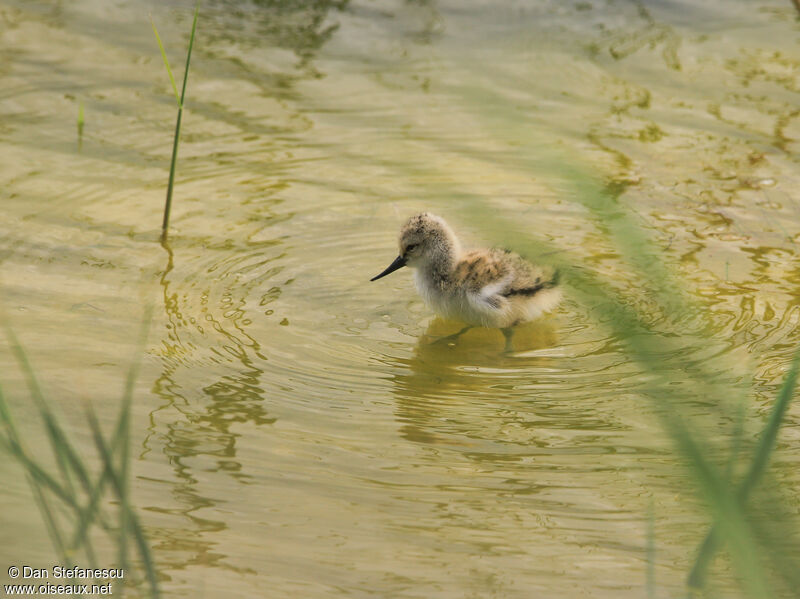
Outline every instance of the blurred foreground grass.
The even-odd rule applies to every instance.
[[[648,300],[648,316],[636,311],[643,297],[633,298],[614,290],[612,283],[585,268],[577,267],[578,258],[535,240],[476,199],[469,197],[468,219],[503,230],[506,243],[528,255],[544,255],[564,271],[573,299],[591,309],[597,321],[623,343],[629,356],[647,377],[646,394],[653,412],[672,441],[676,455],[688,470],[696,492],[708,512],[710,523],[705,538],[699,536],[697,556],[686,581],[689,597],[706,592],[708,567],[720,549],[728,554],[737,581],[746,597],[759,598],[795,596],[800,587],[798,517],[779,482],[767,476],[770,459],[796,385],[800,355],[797,349],[774,401],[769,417],[759,435],[745,438],[748,391],[717,374],[728,370],[725,355],[701,350],[715,342],[705,324],[702,308],[691,301],[662,255],[618,199],[618,186],[602,183],[592,173],[568,166],[569,160],[539,160],[537,167],[566,183],[572,198],[580,202],[604,228],[630,269],[632,277],[644,281],[644,286],[635,288]],[[710,407],[707,414],[698,416],[697,400]],[[650,569],[646,575],[648,592],[655,586]],[[720,420],[735,423],[730,429],[720,430]],[[652,559],[653,549],[648,547],[648,559]],[[693,356],[715,356],[708,359]]]
[[[84,406],[97,454],[94,458],[82,455],[43,393],[33,365],[8,322],[4,322],[5,335],[11,350],[25,378],[30,395],[36,407],[52,453],[52,460],[45,460],[29,448],[37,443],[28,442],[16,425],[9,403],[0,388],[0,446],[22,466],[58,557],[66,567],[122,568],[126,574],[118,583],[146,590],[150,597],[159,597],[159,589],[155,566],[144,529],[130,501],[130,455],[129,450],[130,412],[134,386],[147,336],[152,310],[148,310],[141,330],[136,356],[125,380],[119,412],[113,432],[108,438],[102,431],[91,404]],[[97,529],[103,531],[117,553],[115,562],[111,565],[103,552],[99,561],[92,532]],[[145,583],[133,568],[129,550],[131,546],[135,549],[137,570],[141,570]]]

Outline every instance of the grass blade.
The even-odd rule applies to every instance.
[[[800,364],[800,350],[794,358],[782,385],[764,431],[760,439],[753,459],[744,479],[737,490],[737,499],[743,504],[766,470],[769,458],[774,448],[779,427],[784,417],[795,388]],[[720,545],[718,530],[719,526],[715,523],[702,543],[695,562],[689,575],[687,583],[690,588],[700,589],[704,586],[706,573],[713,557]]]
[[[795,355],[789,370],[779,392],[765,429],[759,441],[753,461],[739,489],[740,500],[746,500],[749,494],[758,482],[766,470],[770,456],[775,446],[778,432],[795,389],[800,363],[800,350]]]
[[[176,101],[179,107],[181,107],[181,100],[177,90],[177,86],[163,44],[152,16],[150,16],[151,24],[159,46],[164,64],[168,73],[172,86]]]
[[[96,444],[104,465],[96,485],[92,484],[86,467],[72,446],[47,403],[27,354],[6,320],[0,319],[0,324],[5,330],[13,354],[20,366],[35,404],[43,421],[62,481],[58,480],[39,464],[26,449],[14,421],[8,404],[0,386],[0,424],[5,433],[0,438],[0,448],[4,449],[22,465],[52,541],[63,563],[70,567],[75,550],[82,547],[93,568],[97,561],[88,533],[89,526],[95,518],[106,532],[111,530],[98,507],[104,486],[110,482],[119,500],[120,518],[119,537],[120,565],[127,570],[127,553],[128,535],[133,534],[135,544],[150,583],[151,596],[157,597],[159,593],[153,560],[142,528],[129,500],[129,489],[126,478],[129,472],[129,454],[128,450],[130,414],[134,387],[141,363],[142,349],[146,343],[153,307],[149,306],[145,312],[139,335],[139,343],[125,382],[121,410],[118,417],[111,449],[102,437],[95,415],[91,412],[89,422],[92,426]],[[48,490],[76,516],[77,526],[70,545],[66,545],[58,523],[57,513],[48,498]],[[84,508],[79,504],[78,489],[71,482],[70,474],[77,474],[83,489],[89,496],[89,502]],[[119,471],[114,467],[114,455],[119,452]]]
[[[724,524],[719,527],[719,534],[728,544],[734,565],[744,584],[748,596],[766,599],[773,596],[770,590],[762,564],[755,553],[756,541],[754,532],[739,501],[731,491],[731,487],[719,476],[703,454],[695,440],[680,423],[676,422],[672,428],[672,432],[681,449],[689,458],[690,463],[696,472],[697,481],[707,500],[716,521]]]
[[[152,317],[153,305],[148,305],[145,310],[139,333],[137,348],[127,374],[123,392],[123,397],[120,412],[115,429],[112,436],[110,451],[113,456],[119,452],[120,472],[122,481],[126,482],[129,472],[129,430],[130,414],[134,385],[139,373],[143,353],[147,338]],[[89,499],[85,507],[80,512],[71,543],[71,547],[79,547],[86,538],[99,502],[106,485],[110,482],[110,478],[108,469],[103,469],[96,483],[89,494]]]
[[[183,78],[182,90],[180,98],[180,106],[183,107],[184,102],[189,70],[191,55],[195,38],[197,21],[199,13],[199,2],[195,6],[193,21],[189,44],[185,66],[184,79]]]
[[[87,414],[92,431],[94,441],[103,462],[105,471],[107,472],[120,504],[120,509],[126,513],[127,529],[133,534],[150,586],[152,597],[159,597],[158,581],[152,556],[144,532],[138,519],[129,502],[129,498],[127,494],[127,486],[123,484],[114,466],[112,454],[104,438],[95,414],[90,407]]]
[[[184,76],[180,98],[178,96],[177,87],[167,61],[163,47],[153,22],[153,26],[166,65],[172,82],[173,88],[178,104],[178,111],[173,141],[173,145],[164,214],[162,224],[162,241],[166,239],[168,231],[176,167],[182,117],[191,56],[196,32],[196,28],[199,11],[199,2],[195,7],[193,22],[186,59]]]
[[[25,376],[30,391],[47,431],[48,437],[55,459],[66,485],[71,488],[70,467],[77,476],[86,491],[91,488],[88,471],[83,462],[68,441],[46,401],[37,380],[35,373],[26,353],[7,321],[3,321],[3,326],[13,354]]]
[[[15,457],[32,477],[36,480],[37,484],[44,485],[68,506],[79,511],[80,507],[75,497],[71,494],[54,478],[35,461],[24,448],[9,439],[3,439],[0,443],[2,443],[3,449]]]
[[[1,388],[0,390],[0,417],[6,430],[6,438],[2,440],[6,450],[17,458],[26,471],[26,476],[37,504],[44,519],[46,528],[57,551],[64,561],[68,563],[68,554],[59,528],[53,512],[41,487],[46,486],[56,490],[56,495],[72,506],[77,508],[77,503],[73,494],[65,489],[32,460],[24,448],[15,426]]]

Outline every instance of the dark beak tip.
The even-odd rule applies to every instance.
[[[406,265],[406,260],[402,256],[398,256],[385,270],[371,279],[370,278],[370,282],[374,281],[383,277]]]

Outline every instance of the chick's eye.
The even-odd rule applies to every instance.
[[[406,248],[406,253],[411,252],[417,247],[417,244],[409,244]]]

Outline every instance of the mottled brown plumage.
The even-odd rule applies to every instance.
[[[499,249],[483,249],[464,252],[456,236],[444,220],[428,212],[412,216],[402,227],[399,240],[400,255],[385,271],[371,280],[375,280],[405,265],[415,269],[415,282],[420,295],[434,311],[445,317],[457,319],[474,326],[506,328],[534,319],[556,307],[561,297],[557,273],[552,267],[534,265],[515,253]]]

